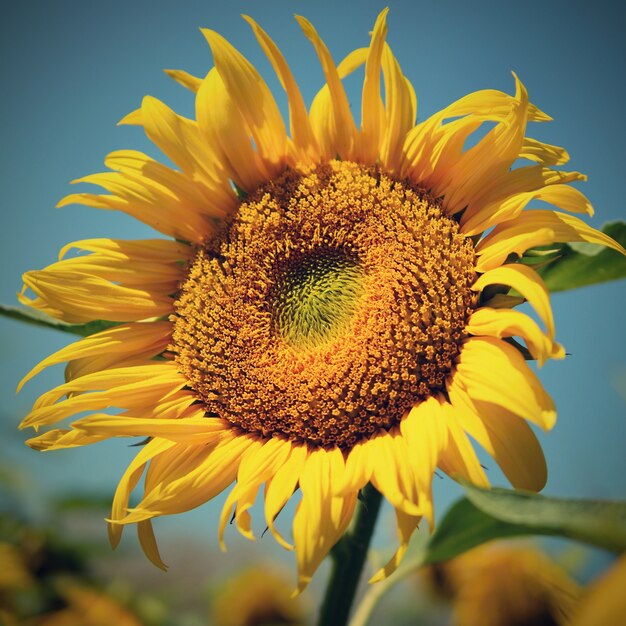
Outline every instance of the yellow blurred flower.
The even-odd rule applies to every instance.
[[[66,608],[50,613],[36,620],[36,626],[142,626],[142,622],[126,609],[104,593],[73,582],[60,585],[60,594],[66,603]]]
[[[54,533],[32,526],[20,519],[0,515],[0,525],[4,540],[0,542],[0,626],[142,626],[142,622],[119,602],[104,591],[80,581],[90,578],[84,554],[75,545],[58,540]]]
[[[530,546],[501,543],[495,543],[478,547],[446,563],[425,570],[424,575],[430,589],[452,601],[455,626],[568,626],[582,589],[564,570],[537,549]]]
[[[571,626],[622,626],[626,620],[626,555],[622,555],[611,568],[587,589],[579,607],[575,613]]]
[[[0,595],[5,592],[26,588],[34,584],[34,580],[30,573],[24,560],[24,556],[17,546],[7,542],[0,542]]]
[[[301,598],[292,598],[292,586],[276,573],[261,567],[246,570],[227,582],[214,599],[211,614],[216,626],[271,626],[282,624],[295,626],[303,623],[304,611]]]

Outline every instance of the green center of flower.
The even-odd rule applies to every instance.
[[[270,296],[274,320],[278,332],[286,342],[295,348],[312,348],[331,341],[345,330],[365,289],[365,276],[356,258],[351,258],[342,251],[330,249],[289,258],[284,269],[278,274],[275,288]]]
[[[436,201],[419,188],[351,162],[332,161],[305,171],[288,170],[247,197],[223,226],[221,233],[198,248],[176,302],[171,349],[197,400],[203,402],[208,416],[220,416],[239,428],[266,437],[278,436],[311,445],[347,448],[381,430],[394,428],[414,405],[443,390],[464,339],[466,322],[474,307],[474,247],[461,233],[455,220],[446,216]]]

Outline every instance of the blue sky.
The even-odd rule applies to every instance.
[[[312,49],[292,16],[300,12],[313,22],[337,61],[355,47],[365,46],[376,16],[384,4],[376,2],[181,2],[149,1],[89,3],[66,0],[61,3],[14,3],[5,11],[0,30],[0,62],[4,95],[0,102],[0,204],[2,208],[0,301],[14,305],[22,272],[50,264],[66,242],[89,237],[139,238],[153,235],[149,229],[123,215],[75,206],[55,210],[56,201],[71,191],[69,180],[103,170],[103,157],[112,150],[131,147],[161,157],[138,128],[115,126],[119,119],[138,106],[145,93],[157,96],[183,115],[193,115],[193,98],[164,74],[162,68],[180,68],[202,76],[211,66],[211,54],[198,27],[211,27],[227,37],[260,69],[285,111],[283,93],[240,12],[250,14],[273,36],[290,62],[308,103],[321,84],[322,74]],[[568,148],[572,161],[565,167],[588,173],[589,182],[581,186],[596,208],[593,226],[625,217],[623,183],[626,85],[623,80],[626,42],[622,32],[623,16],[586,2],[390,2],[388,41],[417,91],[419,119],[423,119],[466,93],[486,87],[514,91],[513,69],[527,86],[532,101],[555,118],[551,124],[535,125],[533,136]],[[539,375],[559,408],[559,420],[553,432],[541,436],[550,469],[547,493],[564,496],[626,497],[625,424],[626,368],[623,315],[626,293],[623,281],[557,295],[553,299],[558,338],[571,354],[565,361],[548,364]],[[27,467],[40,492],[72,489],[111,492],[133,452],[121,440],[82,450],[42,455],[23,448],[15,427],[40,392],[61,381],[62,369],[53,369],[28,385],[17,398],[13,392],[18,381],[37,361],[68,342],[66,335],[0,319],[0,414],[1,460]],[[442,507],[459,491],[446,479],[436,486]],[[355,111],[359,109],[357,80],[349,82]]]

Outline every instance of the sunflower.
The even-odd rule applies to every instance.
[[[576,612],[582,589],[563,569],[532,545],[497,543],[483,545],[439,566],[438,580],[447,579],[442,592],[451,591],[454,621],[457,626],[533,626],[542,625],[563,626],[570,623],[571,616]],[[586,622],[593,625],[599,622]]]
[[[579,608],[576,612],[571,622],[571,626],[585,626],[593,624],[599,626],[618,626],[622,623],[626,608],[626,598],[624,594],[624,582],[626,578],[626,555],[622,555],[596,580],[586,589]]]
[[[216,593],[210,610],[211,623],[217,626],[275,626],[280,624],[287,626],[305,626],[304,607],[301,596],[293,599],[291,584],[283,578],[280,572],[266,566],[256,566],[243,570],[228,580]]]
[[[435,468],[478,485],[489,484],[469,437],[493,456],[514,487],[539,490],[547,479],[544,457],[529,422],[547,431],[555,424],[555,407],[523,355],[539,361],[565,356],[556,338],[548,293],[536,271],[517,261],[527,248],[567,241],[587,241],[623,251],[616,242],[568,213],[593,213],[588,199],[568,182],[585,180],[585,175],[551,168],[568,160],[566,150],[526,137],[527,123],[552,119],[529,102],[526,89],[515,75],[515,95],[487,89],[465,96],[416,126],[416,95],[387,43],[386,9],[377,18],[368,47],[354,50],[337,67],[314,27],[302,16],[296,19],[318,55],[326,79],[308,111],[290,69],[275,43],[250,17],[246,18],[288,96],[289,133],[268,87],[252,64],[216,31],[203,30],[216,64],[202,80],[178,69],[166,73],[195,93],[196,119],[183,118],[152,96],[120,123],[139,126],[178,169],[168,167],[140,152],[124,149],[106,157],[107,171],[74,181],[99,185],[109,193],[73,193],[58,206],[76,203],[130,214],[168,237],[150,240],[88,239],[67,244],[54,265],[25,273],[21,302],[68,323],[108,320],[109,327],[58,351],[38,364],[24,380],[53,364],[67,362],[66,382],[41,396],[21,425],[38,429],[87,411],[87,417],[34,436],[27,444],[38,450],[72,448],[114,437],[148,438],[120,480],[108,522],[111,542],[115,547],[126,524],[136,524],[141,545],[151,561],[164,568],[150,522],[156,516],[180,513],[203,504],[236,482],[226,499],[219,527],[220,541],[231,515],[241,534],[252,539],[250,509],[264,483],[264,513],[269,530],[283,547],[293,547],[275,525],[277,515],[294,494],[299,501],[292,525],[300,590],[351,521],[360,490],[370,483],[395,507],[400,548],[373,581],[394,570],[422,517],[433,527],[432,479]],[[353,118],[341,79],[364,65],[360,129]],[[542,325],[513,308],[525,299],[534,307]],[[567,213],[544,209],[524,211],[534,199],[551,203]],[[145,471],[143,497],[132,507],[128,499]],[[464,144],[484,124],[492,128],[470,148]]]
[[[69,581],[65,581],[59,584],[59,591],[62,599],[65,603],[65,607],[41,617],[39,621],[35,622],[36,626],[109,626],[113,623],[117,626],[143,626],[143,622],[117,601],[101,591],[93,589],[85,585]]]

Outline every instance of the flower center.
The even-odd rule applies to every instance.
[[[330,341],[346,331],[360,296],[364,293],[364,274],[357,258],[347,255],[343,250],[318,248],[285,260],[284,267],[277,268],[276,282],[269,299],[276,330],[285,341],[296,349],[312,348]]]
[[[460,233],[456,221],[444,215],[436,201],[410,183],[396,181],[377,170],[348,162],[333,161],[306,171],[286,170],[280,177],[262,186],[242,203],[219,235],[198,249],[176,301],[172,348],[177,363],[209,415],[220,416],[246,431],[318,445],[348,447],[380,430],[397,425],[412,406],[443,389],[465,334],[464,329],[473,307],[474,255],[472,243]]]

